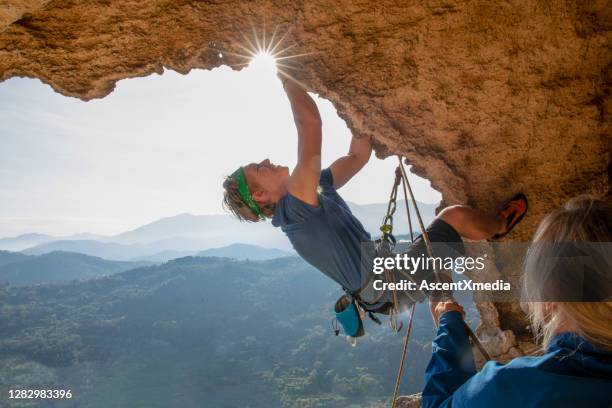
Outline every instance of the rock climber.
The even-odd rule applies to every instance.
[[[285,166],[273,164],[267,159],[241,166],[223,181],[225,207],[241,220],[253,222],[271,219],[272,225],[283,230],[296,252],[306,261],[339,284],[347,293],[360,293],[364,304],[374,305],[377,294],[361,286],[367,280],[363,275],[362,246],[373,241],[370,236],[337,191],[362,169],[371,156],[372,146],[368,137],[353,137],[347,154],[337,159],[327,168],[321,170],[322,123],[316,104],[300,84],[283,74],[279,74],[284,89],[289,99],[298,136],[297,145],[298,158],[296,167],[291,171]],[[527,212],[527,202],[524,195],[517,195],[496,215],[484,214],[464,205],[449,206],[441,211],[427,229],[431,241],[461,243],[463,237],[473,240],[481,240],[509,233]],[[424,252],[422,237],[418,237],[411,247]]]

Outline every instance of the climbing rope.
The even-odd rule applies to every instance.
[[[398,372],[394,386],[393,396],[392,403],[392,408],[396,406],[399,388],[405,364],[410,336],[412,331],[414,315],[415,314],[416,302],[412,304],[408,326],[406,332],[404,336],[403,343],[402,354],[400,360],[400,364],[398,370]]]
[[[400,183],[402,184],[408,220],[411,242],[414,241],[414,236],[408,198],[405,178],[399,166],[398,166],[387,209],[381,228],[383,234],[381,238],[381,244],[386,244],[390,246],[395,245],[396,241],[392,234],[393,230],[393,218],[397,204],[397,193]],[[407,329],[404,335],[402,353],[394,387],[392,402],[392,408],[395,408],[401,380],[403,374],[410,336],[412,331],[416,305],[416,301],[412,305]],[[392,291],[393,299],[393,308],[390,317],[390,321],[392,329],[397,332],[401,330],[401,326],[397,321],[399,314],[399,303],[395,291]],[[385,278],[389,283],[394,279],[389,270],[385,269]]]
[[[393,227],[393,213],[395,212],[397,191],[401,180],[403,189],[410,232],[411,243],[414,239],[411,218],[408,202],[408,193],[409,193],[415,212],[426,248],[429,257],[433,257],[433,249],[427,231],[425,227],[414,195],[405,170],[402,156],[397,155],[399,164],[396,170],[396,177],[392,191],[386,215],[381,228],[384,238],[386,234],[391,234]],[[413,324],[416,302],[412,306],[407,330],[404,337],[401,357],[398,371],[395,383],[391,408],[396,408],[399,387],[404,369],[405,361],[406,356]],[[464,326],[467,333],[473,344],[478,348],[480,352],[488,362],[492,359],[478,338],[468,325],[464,321]],[[393,293],[394,312],[397,312],[397,299],[394,290]],[[439,275],[439,271],[434,270],[434,276],[437,282],[440,282]],[[452,296],[442,293],[442,296],[446,296],[452,299]]]
[[[404,198],[406,209],[408,223],[410,235],[410,239],[412,243],[414,240],[414,236],[411,217],[409,209],[409,202],[407,194],[407,186],[406,182],[407,178],[405,177],[403,173],[402,174],[402,182]]]

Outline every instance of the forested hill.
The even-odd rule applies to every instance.
[[[36,256],[4,251],[0,251],[0,284],[8,284],[12,286],[19,286],[52,283],[63,283],[73,280],[85,280],[100,277],[146,265],[150,266],[151,262],[112,261],[100,258],[77,253],[57,251]]]
[[[89,281],[61,285],[15,288],[0,287],[0,395],[6,395],[7,388],[71,388],[74,396],[69,403],[49,406],[126,407],[284,407],[373,407],[390,396],[401,349],[401,336],[390,333],[386,319],[382,328],[367,322],[368,335],[353,349],[341,336],[335,337],[331,331],[332,305],[341,290],[322,274],[295,257],[256,262],[214,258],[186,257],[157,266],[140,268]],[[420,304],[402,392],[406,394],[419,390],[432,336],[432,329],[427,307]]]

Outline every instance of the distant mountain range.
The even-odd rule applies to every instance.
[[[58,240],[44,243],[22,251],[22,253],[30,255],[40,255],[57,251],[79,253],[111,260],[127,260],[144,256],[148,254],[152,251],[139,245],[132,245],[130,246],[107,242],[103,242],[91,240]]]
[[[63,237],[58,237],[44,234],[32,233],[24,234],[14,237],[0,238],[0,250],[15,251],[19,251],[45,243],[60,240],[90,240],[101,239],[102,236],[86,233],[76,234]]]
[[[264,260],[287,256],[291,256],[293,252],[272,248],[267,248],[255,245],[235,243],[227,246],[212,248],[200,251],[165,250],[163,245],[158,243],[148,244],[138,244],[126,245],[106,242],[92,241],[79,241],[61,240],[43,244],[24,250],[20,254],[33,255],[40,255],[55,252],[62,252],[79,253],[110,260],[131,261],[145,261],[155,263],[160,263],[187,256],[216,256],[240,259]]]
[[[222,257],[233,258],[239,260],[266,260],[295,255],[292,253],[278,249],[272,248],[264,248],[259,246],[246,244],[237,244],[233,244],[225,247],[208,249],[195,254],[200,257]]]
[[[133,259],[136,261],[145,261],[162,263],[170,260],[188,256],[209,257],[219,257],[232,258],[238,260],[267,260],[295,255],[295,253],[273,248],[267,248],[255,245],[240,243],[236,243],[224,247],[212,248],[202,251],[164,251],[148,256]]]
[[[186,251],[167,251],[129,261],[113,261],[79,253],[62,251],[56,251],[34,255],[5,251],[0,251],[0,285],[7,284],[14,286],[35,285],[53,283],[64,283],[76,280],[81,281],[105,276],[143,266],[166,262],[170,260],[190,256],[224,258],[232,258],[236,260],[244,260],[261,261],[292,256],[292,253],[278,249],[238,243],[223,247],[213,248],[198,252]],[[102,246],[117,246],[121,248],[125,247],[118,244],[96,243]],[[66,246],[78,241],[58,241]]]
[[[282,251],[292,252],[291,245],[280,229],[273,227],[270,222],[252,223],[241,222],[228,215],[203,215],[181,214],[176,216],[164,218],[127,232],[112,236],[97,236],[90,234],[79,234],[66,237],[56,237],[40,234],[27,234],[16,237],[0,239],[0,248],[32,255],[39,255],[56,251],[63,251],[80,253],[112,260],[147,260],[155,262],[161,262],[180,257],[197,254],[203,250],[228,246],[238,242],[257,245],[266,248],[277,248]],[[387,209],[387,203],[360,205],[348,203],[354,214],[373,236],[380,235],[379,228]],[[404,201],[398,201],[394,225],[396,234],[408,234],[408,226]],[[420,203],[419,208],[426,224],[434,218],[436,205]],[[418,230],[413,210],[411,210],[413,217],[413,227]]]
[[[104,276],[151,264],[150,262],[133,262],[111,261],[78,253],[62,252],[58,251],[36,256],[0,251],[0,284],[8,284],[12,286],[18,286],[69,282],[75,280],[86,280]]]
[[[117,407],[220,407],[283,408],[312,407],[340,408],[357,407],[387,407],[402,346],[403,333],[395,334],[386,323],[380,326],[365,319],[366,336],[359,338],[357,348],[347,344],[343,335],[335,337],[331,325],[334,301],[343,292],[338,286],[297,257],[248,262],[216,258],[186,257],[160,265],[131,270],[91,281],[49,286],[0,288],[0,329],[0,385],[7,389],[17,381],[23,389],[36,389],[42,385],[54,389],[69,386],[74,394],[69,406],[98,408]],[[430,345],[434,330],[427,305],[421,303],[416,309],[408,362],[401,389],[404,394],[422,390],[424,371],[430,355]]]
[[[0,267],[4,266],[5,265],[24,260],[30,258],[30,256],[20,253],[12,252],[1,250],[0,251]]]

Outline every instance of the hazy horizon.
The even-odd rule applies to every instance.
[[[0,84],[0,131],[3,147],[0,151],[0,237],[10,237],[27,233],[39,233],[61,236],[82,233],[113,235],[163,218],[185,213],[200,215],[226,214],[221,207],[222,179],[239,165],[266,158],[294,167],[296,155],[296,133],[288,101],[274,73],[261,67],[250,67],[238,72],[224,66],[211,71],[195,70],[186,76],[170,71],[145,77],[120,81],[114,91],[105,98],[86,102],[60,95],[37,80],[16,77]],[[383,203],[388,196],[397,159],[393,156],[382,162],[373,156],[369,164],[340,192],[346,200],[359,204]],[[323,166],[327,165],[347,151],[352,134],[329,101],[315,97],[323,122]],[[412,175],[417,200],[429,203],[439,203],[441,195],[430,187],[429,182]]]

